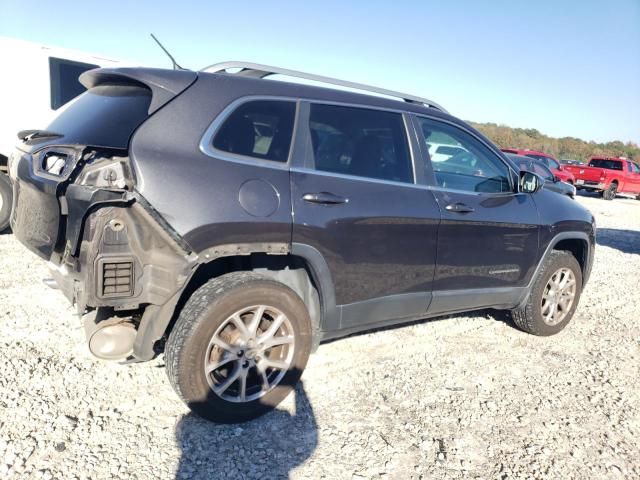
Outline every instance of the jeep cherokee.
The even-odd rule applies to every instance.
[[[491,141],[432,101],[397,92],[255,64],[226,63],[198,72],[140,68],[95,69],[79,77],[87,89],[43,131],[23,132],[8,165],[13,182],[12,230],[21,242],[49,263],[55,283],[83,316],[90,351],[99,358],[129,362],[149,360],[164,350],[167,375],[178,395],[199,415],[218,422],[235,422],[257,417],[277,405],[297,383],[310,355],[322,341],[373,328],[452,313],[489,308],[510,310],[517,327],[537,335],[551,335],[563,329],[574,313],[591,268],[596,238],[593,215],[572,200],[540,188],[544,181],[531,172],[521,172]],[[274,72],[364,90],[368,94],[265,79]],[[428,146],[436,143],[460,147],[458,153],[432,163]]]

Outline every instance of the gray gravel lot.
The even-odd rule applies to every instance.
[[[489,311],[449,317],[361,335],[325,344],[311,358],[301,385],[281,409],[249,424],[224,426],[210,424],[190,414],[166,382],[162,356],[150,363],[128,366],[93,361],[86,349],[81,323],[59,292],[45,288],[40,280],[48,276],[45,264],[20,246],[12,235],[0,235],[0,442],[0,478],[287,478],[603,478],[640,478],[640,201],[619,198],[611,202],[583,195],[577,200],[595,213],[599,228],[599,244],[593,273],[572,323],[556,337],[537,338],[515,330],[507,314]]]

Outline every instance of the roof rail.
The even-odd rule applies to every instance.
[[[443,112],[448,113],[444,108],[437,103],[428,99],[415,96],[377,87],[367,85],[304,72],[254,63],[235,61],[230,61],[210,65],[200,70],[201,72],[219,73],[223,73],[230,69],[240,69],[235,75],[244,76],[254,78],[264,78],[273,75],[282,75],[345,87],[397,98],[401,99],[408,103],[421,104],[434,108]]]

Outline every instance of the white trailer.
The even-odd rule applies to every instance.
[[[86,89],[77,81],[80,74],[93,68],[115,66],[123,66],[122,62],[86,53],[41,45],[17,39],[0,37],[0,63],[3,67],[3,73],[0,77],[0,233],[8,226],[12,197],[12,192],[7,173],[7,160],[17,142],[17,132],[29,129],[44,129],[66,104]]]

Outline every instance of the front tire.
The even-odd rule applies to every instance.
[[[8,177],[4,173],[0,172],[0,233],[7,229],[9,225],[13,197],[11,184]]]
[[[562,330],[570,321],[578,305],[582,287],[582,274],[580,266],[575,258],[570,252],[562,251],[552,251],[539,273],[524,306],[511,311],[514,322],[521,330],[539,336],[547,336],[555,334]]]
[[[235,423],[253,419],[275,408],[294,388],[306,365],[311,349],[311,323],[307,309],[298,295],[285,285],[253,272],[234,272],[211,280],[194,292],[181,312],[167,342],[165,353],[167,374],[174,389],[191,410],[203,417],[219,423]]]

